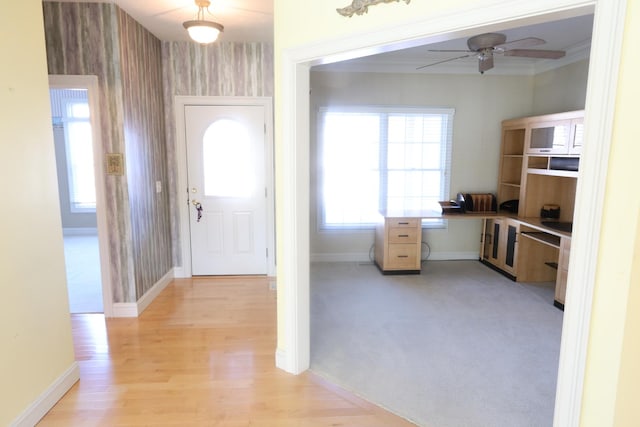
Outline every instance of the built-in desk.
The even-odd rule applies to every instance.
[[[383,274],[419,274],[421,270],[422,219],[445,219],[449,220],[472,219],[483,219],[483,229],[481,241],[480,261],[502,272],[514,281],[531,282],[542,282],[555,281],[555,305],[564,308],[564,301],[571,237],[571,233],[545,226],[540,218],[519,218],[512,214],[489,212],[475,212],[443,214],[441,209],[434,207],[434,209],[415,211],[381,211],[375,232],[374,261]]]
[[[417,210],[411,210],[381,211],[376,228],[374,251],[374,261],[383,274],[419,274],[421,269],[421,246],[422,230],[421,223],[422,219],[480,219],[498,217],[498,213],[492,212],[443,213],[440,206],[434,206],[433,209]]]

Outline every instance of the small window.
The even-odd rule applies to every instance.
[[[71,212],[95,212],[96,204],[95,178],[92,133],[89,114],[89,106],[87,102],[82,100],[68,100],[66,104],[64,120],[66,153],[67,159],[69,182],[70,206]]]
[[[251,149],[251,142],[246,128],[237,121],[229,119],[220,119],[211,124],[204,133],[203,140],[203,160],[204,192],[205,196],[222,197],[233,197],[244,198],[249,197],[254,193],[256,184],[252,172],[255,159]]]
[[[441,200],[447,200],[449,195],[450,152],[454,109],[351,107],[324,109],[320,111],[319,127],[320,225],[321,229],[368,228],[374,226],[379,210],[418,210],[431,208]],[[437,227],[443,226],[443,220],[424,220],[422,225]]]

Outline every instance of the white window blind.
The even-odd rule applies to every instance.
[[[374,226],[379,209],[394,210],[398,209],[413,210],[427,209],[440,200],[447,200],[449,196],[449,176],[453,118],[454,109],[390,107],[350,107],[346,108],[325,108],[320,110],[319,121],[319,143],[320,225],[321,229],[344,228],[368,228]],[[440,226],[441,221],[424,221],[433,226]]]

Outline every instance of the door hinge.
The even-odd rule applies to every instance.
[[[266,253],[266,257],[268,258],[269,257],[268,248],[265,249]]]
[[[263,124],[264,134],[268,133],[267,132],[267,130],[266,123]]]
[[[266,198],[268,194],[267,192],[268,190],[266,186],[265,188],[265,193],[264,191],[265,195],[265,199]]]

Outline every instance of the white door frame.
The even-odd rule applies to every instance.
[[[182,261],[182,277],[192,277],[191,262],[189,220],[187,161],[184,108],[188,105],[235,106],[259,106],[264,107],[266,127],[265,168],[266,174],[265,181],[267,189],[266,204],[267,202],[266,218],[267,228],[266,233],[268,254],[267,261],[267,275],[272,277],[276,275],[275,258],[275,227],[274,184],[273,139],[273,109],[271,97],[230,97],[208,96],[175,96],[176,131],[175,148],[177,167],[177,175],[176,198],[178,206],[178,212],[180,231],[179,243],[181,247]]]
[[[570,263],[581,268],[570,268],[567,287],[567,304],[564,317],[554,420],[554,426],[579,426],[582,395],[601,222],[617,87],[617,80],[627,0],[540,0],[536,2],[522,1],[496,1],[485,7],[459,9],[446,14],[391,28],[378,29],[285,50],[276,83],[280,85],[281,118],[279,138],[278,190],[282,201],[279,214],[279,238],[281,274],[278,279],[278,300],[282,301],[278,333],[277,366],[291,373],[300,373],[309,368],[310,341],[309,320],[309,201],[307,196],[309,187],[309,70],[311,65],[423,44],[427,41],[470,36],[479,30],[488,31],[564,18],[595,10],[594,26],[586,103],[585,131],[588,141],[581,157],[580,179],[576,196],[575,230]]]
[[[90,120],[92,131],[96,197],[96,214],[102,288],[103,310],[105,317],[113,317],[113,309],[112,286],[110,270],[111,261],[109,251],[109,241],[107,217],[104,160],[101,136],[101,130],[99,102],[99,87],[97,75],[49,75],[49,88],[54,89],[65,89],[74,88],[87,90],[90,113]]]

